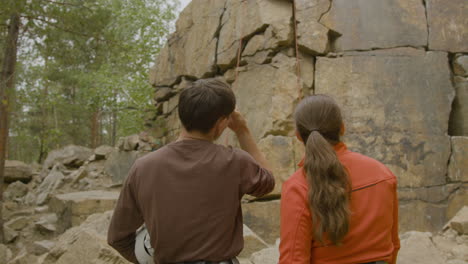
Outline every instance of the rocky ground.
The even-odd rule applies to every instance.
[[[79,264],[129,263],[106,244],[106,233],[112,214],[112,210],[118,197],[122,182],[135,159],[157,148],[153,139],[145,135],[135,135],[120,139],[118,147],[102,146],[94,150],[77,146],[70,146],[51,152],[43,165],[29,165],[16,161],[7,161],[3,210],[5,220],[6,244],[0,244],[0,263],[15,264],[50,264],[54,263],[67,264]],[[445,227],[442,231],[436,234],[417,232],[401,234],[402,244],[398,264],[412,263],[437,264],[441,263],[456,264],[468,263],[468,206],[465,206]],[[245,248],[239,257],[242,264],[273,264],[278,262],[279,226],[279,209],[280,201],[271,196],[266,200],[255,201],[247,197],[243,203]]]

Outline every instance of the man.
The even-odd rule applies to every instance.
[[[150,255],[156,264],[176,263],[211,264],[229,264],[238,262],[234,259],[243,248],[243,226],[240,200],[245,193],[259,197],[271,192],[275,183],[264,156],[259,150],[248,128],[245,120],[235,109],[235,97],[228,84],[216,79],[196,81],[180,95],[178,111],[183,128],[178,140],[136,161],[132,168],[124,185],[112,218],[108,234],[108,243],[132,263],[144,263],[143,256],[135,256],[135,249]],[[227,127],[234,131],[243,150],[225,147],[213,143]],[[150,236],[145,236],[135,245],[136,230],[144,223]]]

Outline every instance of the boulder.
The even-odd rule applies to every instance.
[[[468,206],[464,206],[448,223],[449,226],[456,231],[461,235],[468,235]]]
[[[16,181],[20,181],[24,183],[28,183],[32,180],[33,172],[33,171],[30,166],[20,161],[12,160],[6,160],[5,162],[4,175],[4,182],[7,183],[11,183]]]
[[[139,138],[137,134],[129,136],[120,138],[119,139],[117,145],[120,151],[130,151],[137,150],[138,146]]]
[[[15,241],[15,239],[19,237],[19,233],[14,230],[13,229],[8,227],[9,226],[4,226],[4,239],[6,243],[11,243]]]
[[[11,183],[6,189],[4,193],[4,197],[7,199],[15,199],[24,197],[28,192],[28,186],[20,181],[16,181],[16,182]]]
[[[453,103],[449,129],[450,135],[459,136],[468,136],[468,78],[465,78],[457,76],[454,79],[456,95]]]
[[[10,260],[7,264],[26,264],[37,263],[38,258],[36,256],[28,254],[28,252],[27,252],[23,251],[25,252],[20,252],[14,259]]]
[[[274,245],[276,241],[280,236],[280,200],[274,201],[242,203],[243,217],[243,221],[245,225],[246,225],[263,240],[270,245]]]
[[[468,183],[465,183],[460,186],[460,188],[450,195],[448,202],[447,212],[446,213],[447,219],[450,219],[456,215],[463,207],[467,205],[468,197]]]
[[[88,175],[88,169],[87,171],[86,167],[82,166],[77,170],[70,174],[68,178],[71,179],[71,183],[73,184],[77,183],[81,180],[87,177]]]
[[[339,0],[333,0],[329,11],[325,13],[320,20],[321,24],[334,31],[339,33],[340,36],[334,41],[333,47],[336,51],[380,49],[406,46],[417,47],[422,47],[426,46],[428,37],[425,10],[423,2],[419,0],[404,0],[386,1],[364,0],[357,1]]]
[[[251,258],[250,259],[253,264],[277,264],[279,260],[279,251],[277,247],[270,247],[272,248],[267,248],[257,252],[253,254]]]
[[[80,146],[70,145],[61,149],[55,150],[50,152],[47,157],[45,161],[43,167],[46,169],[51,169],[54,165],[58,164],[62,164],[67,167],[78,168],[93,155],[93,151],[91,149]]]
[[[466,14],[468,13],[468,3],[464,0],[453,0],[449,1],[439,0],[426,0],[429,32],[429,49],[434,50],[441,50],[453,52],[468,52],[468,27],[466,26],[468,23],[468,18]]]
[[[123,183],[126,178],[130,169],[135,161],[140,155],[137,151],[113,151],[109,156],[105,163],[105,167],[104,169],[107,174],[111,176],[113,183]]]
[[[65,177],[61,171],[59,171],[58,166],[54,166],[53,168],[48,175],[41,184],[36,191],[37,195],[38,193],[36,204],[39,205],[43,205],[49,200],[50,196],[52,193],[63,185]]]
[[[123,258],[120,254],[108,245],[105,237],[98,236],[97,234],[88,231],[84,231],[78,235],[77,240],[73,244],[69,246],[65,253],[58,258],[56,264],[68,264],[72,263],[91,264],[102,264],[106,263],[125,264],[130,263]]]
[[[239,255],[240,258],[248,258],[255,252],[260,251],[260,250],[268,247],[267,243],[264,241],[249,228],[245,225],[243,227],[244,247],[242,251]]]
[[[408,232],[400,237],[401,241],[401,248],[398,255],[398,264],[437,264],[446,263],[440,252],[433,244],[431,238],[432,237],[431,233],[413,232]]]
[[[351,149],[377,159],[389,167],[398,178],[400,187],[422,187],[446,184],[447,165],[450,155],[450,139],[447,135],[449,118],[454,91],[451,82],[447,54],[442,52],[428,52],[424,55],[406,56],[355,56],[335,58],[319,58],[316,67],[315,93],[332,95],[341,106],[347,131],[344,140]]]
[[[451,137],[452,147],[452,153],[449,165],[448,176],[451,181],[458,182],[468,182],[468,164],[467,160],[468,154],[468,137]]]
[[[89,216],[93,214],[108,211],[114,208],[119,196],[119,192],[95,191],[88,191],[86,192],[79,192],[63,194],[54,196],[49,203],[49,207],[52,212],[55,212],[60,220],[57,224],[57,232],[62,233],[68,228],[79,225]]]
[[[114,149],[114,148],[110,146],[102,145],[94,150],[94,153],[96,160],[107,159],[107,158]]]
[[[0,244],[0,263],[7,263],[12,257],[12,253],[10,249],[5,245],[4,244]]]
[[[220,20],[224,13],[226,0],[194,0],[182,11],[176,24],[176,33],[170,36],[166,45],[160,52],[155,65],[150,74],[150,81],[153,86],[171,86],[180,80],[180,76],[192,76],[197,78],[201,78],[212,75],[216,70],[216,49],[218,40],[217,35],[220,28]]]
[[[453,63],[453,69],[455,74],[458,75],[466,77],[468,77],[468,55],[461,55],[456,57]]]
[[[54,247],[55,243],[55,242],[48,240],[43,240],[41,241],[36,241],[32,244],[31,253],[37,256],[42,255],[48,252]]]
[[[57,229],[57,223],[58,219],[56,214],[55,213],[51,213],[43,216],[37,221],[35,223],[35,227],[38,232],[42,234],[47,234],[56,233]]]
[[[42,264],[55,264],[60,257],[71,248],[78,239],[83,232],[86,232],[102,238],[104,239],[107,235],[108,226],[109,226],[112,213],[111,211],[99,214],[94,214],[90,216],[79,226],[73,227],[69,229],[55,240],[56,243],[45,257]],[[85,261],[88,261],[89,259],[85,257]]]
[[[15,218],[14,218],[5,223],[6,226],[14,230],[19,231],[23,229],[28,226],[30,220],[29,217],[24,216],[20,216]]]

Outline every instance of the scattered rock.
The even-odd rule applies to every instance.
[[[48,252],[54,247],[55,243],[55,242],[48,240],[41,240],[43,241],[38,241],[34,242],[31,251],[31,253],[38,256]]]
[[[33,171],[30,166],[20,161],[12,160],[6,160],[5,162],[4,177],[4,182],[7,183],[11,183],[16,181],[20,181],[24,183],[27,183],[31,181],[33,175]]]
[[[4,226],[4,238],[6,243],[12,243],[17,237],[18,239],[19,233],[12,229],[7,226]]]
[[[105,172],[110,175],[114,183],[119,183],[123,182],[126,178],[131,167],[140,154],[135,151],[113,151],[109,156],[105,163]]]
[[[22,252],[19,254],[13,259],[6,264],[26,264],[37,263],[37,257],[29,254],[26,252]]]
[[[104,145],[99,147],[94,150],[94,153],[96,160],[107,159],[107,158],[109,155],[114,149],[113,147]]]
[[[71,179],[71,183],[74,184],[75,184],[84,178],[88,176],[88,171],[84,166],[82,167],[81,167],[70,175],[68,178]]]
[[[20,216],[12,219],[6,223],[4,224],[8,227],[14,230],[19,231],[25,228],[29,223],[29,218],[24,216]]]
[[[57,216],[55,213],[51,213],[43,216],[36,222],[35,221],[35,226],[38,231],[43,234],[47,234],[56,233],[57,229],[56,224],[58,220]]]
[[[103,212],[114,209],[116,203],[119,196],[119,192],[93,191],[89,191],[85,192],[79,192],[63,194],[54,196],[49,203],[50,211],[55,212],[60,220],[57,224],[57,229],[58,233],[62,233],[69,228],[75,226],[79,225],[91,214]]]
[[[400,237],[401,241],[401,248],[398,255],[398,264],[440,264],[445,262],[440,252],[434,245],[431,240],[432,236],[430,233],[414,232],[408,232]]]
[[[84,162],[88,160],[91,155],[93,155],[93,151],[91,149],[80,146],[70,145],[61,149],[52,151],[48,155],[43,166],[45,169],[49,169],[53,167],[57,164],[62,164],[66,166],[66,167],[77,168],[84,164]]]
[[[65,177],[62,173],[58,168],[60,166],[54,166],[50,173],[48,175],[41,184],[36,191],[38,195],[36,204],[39,205],[44,205],[49,199],[51,194],[56,190],[62,186],[64,181]]]
[[[23,197],[28,193],[28,186],[20,181],[15,181],[17,182],[14,182],[9,185],[8,186],[5,191],[4,194],[5,199],[11,199],[11,200]]]
[[[273,248],[267,248],[253,254],[251,258],[250,259],[253,264],[277,264],[279,260],[279,252],[278,248],[271,247]]]
[[[255,233],[267,243],[274,246],[276,240],[279,236],[280,228],[280,201],[276,200],[277,201],[260,202],[244,203],[242,204],[243,216],[243,220],[245,225],[246,225]]]
[[[454,73],[461,76],[468,77],[468,55],[463,55],[456,57],[456,58],[453,63],[453,65]]]
[[[260,251],[260,250],[268,247],[268,244],[264,241],[249,228],[245,225],[243,227],[244,247],[242,251],[239,255],[240,258],[248,258],[255,252]]]
[[[6,245],[2,244],[0,244],[0,263],[7,263],[12,257],[13,256],[11,251]]]
[[[450,227],[456,231],[461,235],[468,235],[468,206],[464,206],[455,216],[455,217],[450,220],[448,224]]]

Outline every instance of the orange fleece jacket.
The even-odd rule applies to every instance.
[[[368,157],[348,150],[345,144],[339,143],[334,148],[341,163],[347,168],[352,184],[350,230],[339,247],[325,241],[325,247],[313,239],[313,223],[307,197],[308,184],[302,167],[296,172],[283,184],[281,204],[281,223],[280,264],[354,264],[378,261],[384,261],[395,264],[400,244],[398,233],[398,214],[397,181],[392,172],[381,163]]]

